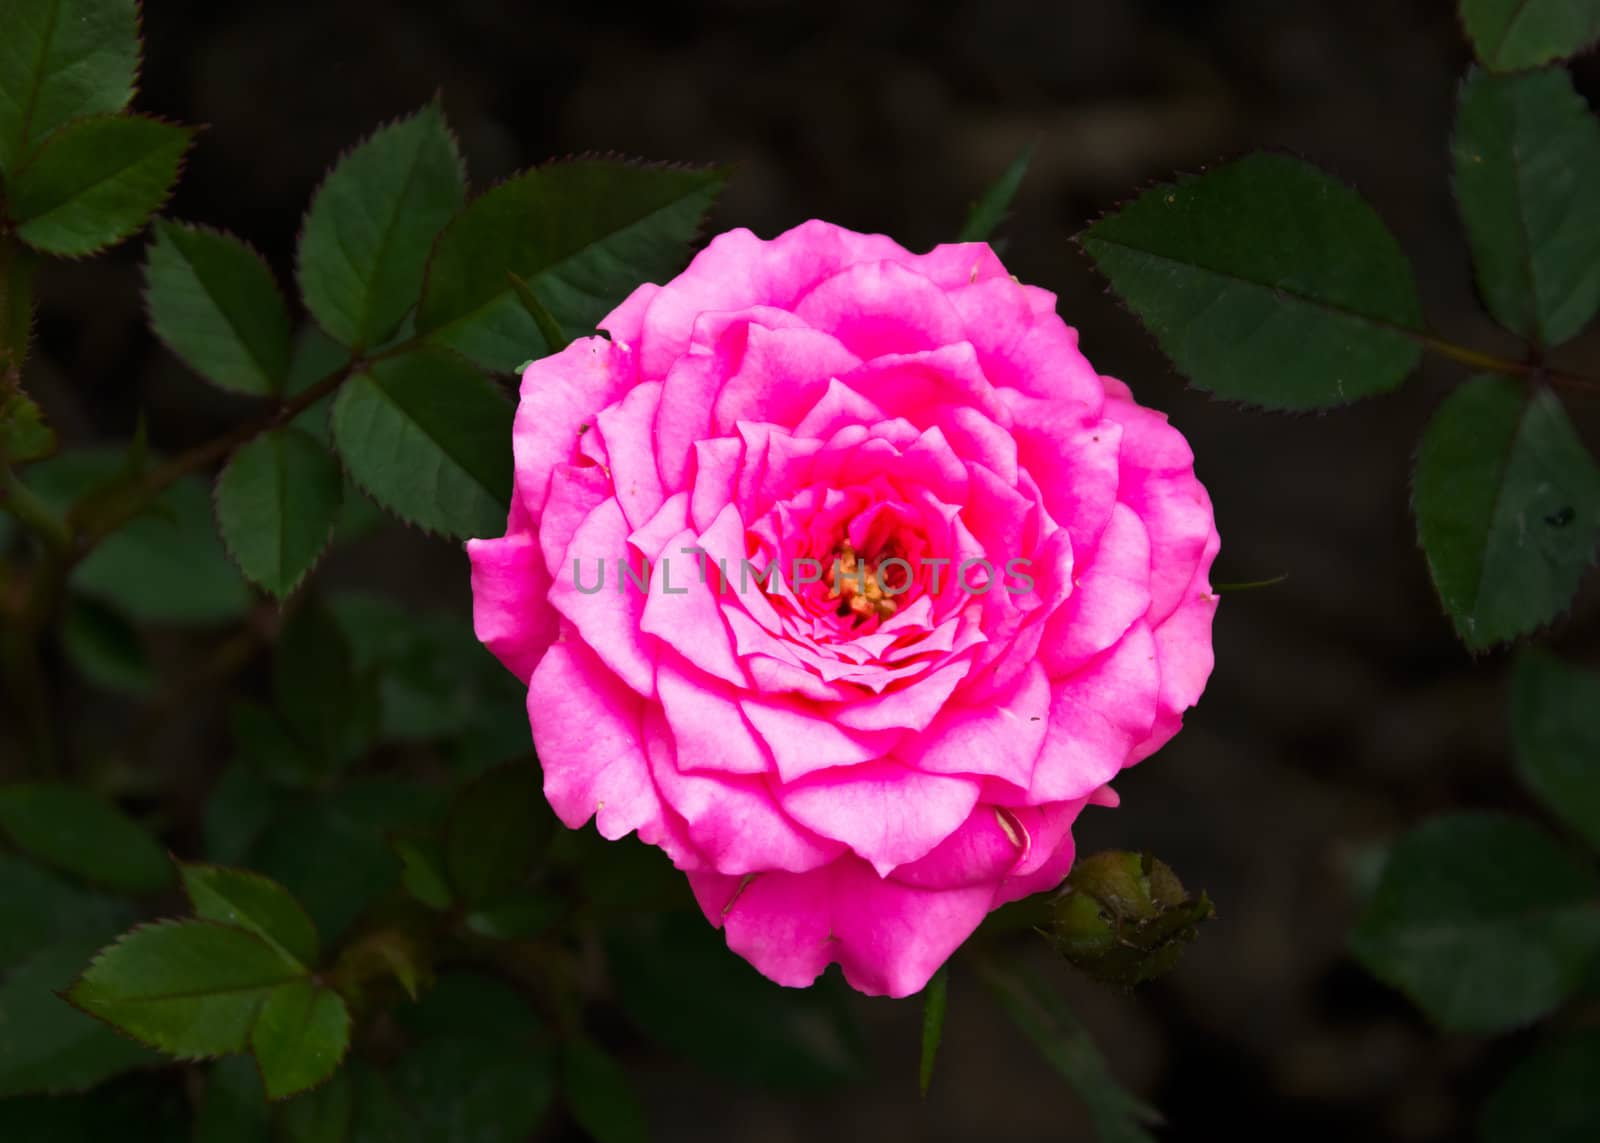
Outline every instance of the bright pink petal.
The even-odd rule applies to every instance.
[[[618,575],[617,559],[628,557],[628,527],[617,501],[607,500],[594,510],[576,530],[561,567],[557,570],[548,596],[553,607],[573,624],[583,642],[632,688],[641,694],[651,694],[654,678],[654,657],[640,624],[647,598],[654,598],[654,587],[648,597]]]
[[[836,337],[846,348],[865,361],[885,355],[934,350],[962,339],[962,321],[941,290],[926,278],[891,261],[855,264],[821,283],[804,296],[794,311],[811,325]],[[861,390],[873,398],[872,390]]]
[[[1054,682],[1046,740],[1035,765],[1028,800],[1036,804],[1082,797],[1108,781],[1133,760],[1133,749],[1148,736],[1155,721],[1160,682],[1155,643],[1149,628],[1142,623],[1136,624],[1117,645],[1074,676]]]
[[[985,886],[945,891],[921,890],[879,877],[863,862],[845,857],[831,866],[804,874],[765,873],[742,879],[690,876],[701,906],[711,924],[725,930],[730,948],[776,982],[795,987],[809,986],[829,963],[839,962],[850,985],[866,994],[902,997],[917,993],[986,916],[993,890]]]
[[[475,632],[478,639],[518,678],[526,682],[558,632],[556,613],[546,600],[552,583],[532,535],[520,533],[497,539],[470,539],[466,546],[470,560]]]
[[[571,462],[583,427],[591,424],[599,412],[622,397],[637,381],[634,355],[601,337],[592,337],[575,341],[561,352],[532,362],[522,376],[520,401],[513,424],[513,449],[517,490],[528,510],[537,516],[545,505],[551,473],[557,465]]]
[[[899,751],[906,764],[929,773],[980,775],[999,778],[1027,790],[1046,733],[1051,706],[1051,686],[1042,666],[1035,661],[1019,677],[1011,689],[983,707],[949,706],[910,744]]]
[[[637,829],[643,839],[656,844],[663,830],[661,801],[651,780],[641,734],[643,700],[616,679],[605,666],[581,646],[564,641],[553,645],[533,673],[528,698],[528,713],[544,779],[545,795],[567,828],[579,828],[593,816],[602,835],[613,840]]]
[[[843,769],[826,770],[777,789],[779,804],[795,820],[819,834],[843,842],[882,873],[924,856],[960,825],[976,804],[980,787],[976,780],[964,777],[923,773],[889,759]]]

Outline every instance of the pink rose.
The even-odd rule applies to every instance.
[[[1059,885],[1074,859],[1070,825],[1086,802],[1116,803],[1105,783],[1173,737],[1212,669],[1210,566],[1219,545],[1210,504],[1182,435],[1087,363],[1048,292],[1016,283],[986,244],[948,245],[914,256],[889,239],[811,221],[767,242],[742,229],[720,235],[670,284],[641,286],[601,324],[612,336],[586,338],[525,370],[514,434],[516,490],[505,537],[470,542],[477,634],[529,686],[528,711],[550,805],[572,829],[590,819],[611,840],[634,831],[686,872],[708,920],[764,974],[783,985],[806,986],[833,961],[863,993],[913,994],[997,905]]]

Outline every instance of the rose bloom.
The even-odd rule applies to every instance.
[[[891,240],[811,221],[767,242],[742,229],[721,234],[671,283],[641,286],[600,324],[611,336],[582,339],[525,369],[514,430],[515,492],[505,536],[469,542],[477,635],[529,687],[527,708],[549,803],[569,828],[590,820],[610,840],[634,832],[685,871],[708,922],[723,929],[730,947],[779,984],[804,987],[835,961],[857,990],[898,997],[916,992],[994,907],[1060,884],[1073,860],[1072,822],[1086,803],[1116,804],[1107,782],[1170,740],[1210,675],[1215,601],[1207,576],[1220,541],[1183,436],[1086,361],[1049,292],[1017,283],[985,244],[945,245],[915,256]],[[778,570],[766,587],[740,582],[741,563]],[[812,583],[792,569],[808,558],[827,570]]]

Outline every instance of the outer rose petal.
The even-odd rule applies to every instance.
[[[524,532],[488,540],[468,540],[466,547],[471,562],[475,636],[515,675],[525,683],[558,633],[557,615],[545,601],[552,583],[534,536]]]
[[[1173,737],[1181,726],[1183,712],[1198,701],[1213,667],[1212,625],[1218,601],[1208,582],[1209,569],[1221,543],[1214,530],[1183,602],[1154,632],[1161,678],[1157,719],[1149,737],[1135,749],[1133,761],[1141,760],[1153,753]]]
[[[572,459],[581,428],[635,385],[638,376],[633,355],[626,347],[596,337],[576,340],[560,353],[534,361],[523,374],[520,400],[513,427],[516,490],[530,513],[536,516],[544,509],[552,469]]]
[[[865,862],[848,857],[805,874],[763,873],[741,878],[692,873],[689,878],[708,921],[726,930],[729,946],[775,982],[796,988],[810,985],[830,963],[839,962],[849,983],[862,993],[900,998],[918,992],[987,915],[994,890],[988,886],[939,891],[914,888],[878,876]]]
[[[662,806],[649,773],[641,730],[643,700],[619,681],[586,648],[570,642],[554,643],[531,676],[527,711],[544,777],[545,797],[566,826],[579,829],[593,815],[601,835],[613,840],[637,829],[641,839],[658,845],[665,830]]]

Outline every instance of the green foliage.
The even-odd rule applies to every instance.
[[[343,1143],[348,1139],[355,1112],[353,1092],[347,1075],[339,1072],[327,1083],[301,1095],[284,1105],[275,1118],[275,1143]]]
[[[442,233],[430,263],[417,320],[417,331],[431,343],[450,347],[488,370],[510,371],[544,343],[536,323],[518,299],[508,273],[523,280],[569,336],[583,336],[640,282],[665,280],[681,268],[688,248],[726,178],[726,170],[636,165],[601,159],[579,159],[551,164],[522,173],[481,195]]]
[[[859,1078],[864,1065],[859,1036],[833,987],[839,982],[827,979],[804,991],[780,988],[730,956],[721,937],[697,913],[670,913],[642,925],[618,927],[607,942],[610,967],[625,1012],[639,1028],[674,1056],[686,1058],[736,1081],[777,1089],[815,1091]]]
[[[132,619],[154,623],[197,624],[216,623],[238,618],[248,610],[249,592],[228,558],[215,531],[210,497],[203,481],[190,477],[179,480],[159,496],[148,510],[107,537],[77,565],[70,583],[78,592],[109,605]],[[70,451],[34,465],[28,471],[28,485],[51,507],[62,512],[76,499],[126,481],[126,458],[109,448]]]
[[[331,414],[334,438],[347,471],[370,496],[400,518],[432,532],[458,537],[490,535],[502,531],[511,493],[510,433],[513,413],[509,403],[483,373],[453,355],[436,350],[422,350],[377,363],[345,384]]]
[[[1152,1143],[1146,1127],[1159,1126],[1163,1121],[1158,1113],[1122,1088],[1115,1080],[1089,1034],[1058,992],[1035,974],[1010,972],[986,961],[981,966],[984,983],[1003,1011],[1072,1087],[1087,1108],[1100,1143]]]
[[[376,594],[346,591],[331,594],[326,602],[350,645],[357,672],[378,676],[381,738],[391,742],[418,742],[455,738],[463,746],[458,756],[462,772],[474,771],[531,751],[524,714],[526,690],[487,652],[460,618],[441,612],[421,612]]]
[[[1582,574],[1592,561],[1600,528],[1600,474],[1553,393],[1540,387],[1526,394],[1515,381],[1488,375],[1463,384],[1443,404],[1426,430],[1416,461],[1412,496],[1419,536],[1436,588],[1464,643],[1479,650],[1533,630],[1551,621],[1567,607]]]
[[[196,864],[180,864],[180,872],[184,889],[198,918],[242,928],[254,933],[281,955],[304,970],[315,968],[321,959],[316,929],[303,909],[282,886],[265,877],[245,870]]]
[[[323,328],[340,342],[353,347],[377,346],[390,336],[420,295],[426,262],[436,236],[461,205],[465,195],[465,173],[453,139],[436,102],[412,116],[382,128],[340,160],[314,196],[299,246],[298,277],[305,304]]]
[[[1565,342],[1581,331],[1600,307],[1600,196],[1593,192],[1600,179],[1600,125],[1562,69],[1502,77],[1475,71],[1462,87],[1454,146],[1455,186],[1476,266],[1479,291],[1496,319],[1513,332],[1545,348]]]
[[[139,1041],[180,1058],[198,1058],[252,1051],[268,1099],[281,1099],[323,1083],[339,1067],[350,1044],[351,1016],[343,998],[312,975],[320,960],[318,936],[306,913],[281,885],[246,870],[183,863],[179,872],[197,919],[138,926],[99,953],[65,996],[80,1008]],[[236,1109],[214,1113],[225,1122],[238,1118]]]
[[[155,688],[155,674],[141,635],[137,628],[118,612],[93,600],[79,598],[71,602],[63,622],[62,633],[64,651],[85,679],[103,688],[136,696],[148,696]]]
[[[350,1046],[351,1018],[344,1000],[335,991],[309,980],[300,980],[275,989],[264,1001],[251,1033],[251,1049],[261,1070],[267,1098],[280,1099],[323,1083],[337,1070]]]
[[[1352,949],[1370,972],[1404,992],[1439,1024],[1454,1031],[1491,1032],[1522,1025],[1551,1011],[1578,987],[1600,950],[1600,879],[1541,830],[1526,821],[1497,814],[1464,813],[1435,817],[1397,841],[1378,886],[1352,936]]]
[[[574,1035],[564,1043],[561,1058],[561,1077],[563,1097],[573,1118],[595,1143],[643,1143],[650,1138],[645,1115],[619,1064],[586,1036]]]
[[[217,1061],[207,1070],[204,1090],[195,1120],[194,1143],[268,1143],[270,1136],[270,1121],[260,1072],[252,1061],[243,1057],[228,1057]]]
[[[5,10],[5,36],[0,41],[0,173],[13,172],[54,131],[73,118],[120,111],[132,100],[139,59],[137,0],[9,0]]]
[[[1484,1106],[1479,1131],[1483,1143],[1587,1143],[1600,1135],[1600,1100],[1595,1099],[1594,1080],[1600,1073],[1600,1031],[1589,1027],[1554,1038],[1517,1066]]]
[[[136,1039],[177,1057],[189,1059],[243,1052],[261,1006],[276,988],[302,978],[305,970],[249,930],[216,923],[196,920],[160,922],[135,928],[100,953],[66,995],[75,1005],[119,1028]]]
[[[473,906],[506,895],[525,879],[535,859],[547,844],[555,820],[543,800],[541,780],[533,765],[515,762],[485,774],[467,786],[451,807],[445,839],[444,857],[450,881],[462,899]]]
[[[27,1031],[0,1035],[0,1100],[27,1092],[81,1092],[122,1071],[154,1063],[158,1057],[59,999],[57,991],[69,986],[90,955],[132,918],[132,907],[126,902],[81,888],[21,859],[0,855],[0,1014],[0,1028]],[[5,1112],[0,1109],[0,1126],[5,1123]]]
[[[289,370],[291,324],[286,304],[271,270],[257,252],[233,235],[192,225],[158,221],[145,263],[146,300],[152,329],[193,371],[223,389],[256,396],[282,393]]]
[[[113,805],[80,788],[60,783],[31,783],[0,787],[0,829],[20,848],[44,862],[90,882],[123,893],[144,894],[157,892],[171,884],[171,872],[161,846],[146,830]]]
[[[286,801],[248,854],[249,865],[282,883],[308,911],[325,940],[338,940],[376,899],[399,884],[400,867],[385,838],[391,832],[431,828],[441,808],[437,791],[424,783],[383,778],[364,778],[333,791]]]
[[[1420,311],[1410,267],[1395,240],[1361,197],[1316,168],[1290,157],[1263,152],[1154,188],[1086,229],[1078,238],[1120,296],[1151,330],[1168,356],[1193,384],[1218,396],[1270,408],[1292,410],[1326,408],[1395,388],[1408,376],[1419,358]]]
[[[158,1056],[63,1001],[56,992],[70,986],[86,961],[111,933],[107,931],[90,937],[74,936],[43,945],[8,974],[0,985],[0,1026],[9,1031],[0,1037],[0,1099],[28,1092],[64,1093],[85,1091],[122,1072],[160,1062]]]
[[[296,745],[298,757],[305,759],[313,775],[324,776],[337,771],[361,755],[371,740],[376,719],[375,698],[370,684],[355,672],[351,648],[334,618],[318,599],[308,600],[290,614],[280,631],[272,666],[273,690],[279,716]]]
[[[290,595],[313,566],[331,539],[342,503],[345,482],[335,461],[315,439],[294,428],[271,431],[239,447],[217,481],[215,503],[219,530],[227,548],[248,578],[278,597]]]
[[[537,1014],[513,988],[487,976],[460,972],[443,975],[420,1004],[401,1009],[395,1014],[413,1038],[412,1047],[392,1067],[387,1076],[398,1098],[412,1109],[420,1140],[473,1140],[477,1143],[522,1143],[541,1121],[556,1095],[555,1059]]]
[[[1600,38],[1600,0],[1460,0],[1461,17],[1479,58],[1490,69],[1508,71],[1534,67],[1578,53]]]
[[[994,184],[989,187],[973,207],[957,238],[959,242],[989,241],[994,232],[1004,220],[1031,164],[1035,151],[1035,146],[1030,144],[1012,162]]]
[[[942,1041],[948,998],[948,966],[943,966],[933,977],[924,991],[924,1008],[921,1044],[921,1061],[919,1071],[919,1090],[925,1097],[930,1088],[938,1052]]]
[[[42,253],[71,257],[92,254],[136,234],[169,196],[194,133],[191,129],[140,116],[108,115],[75,120],[54,134],[33,158],[10,174],[6,186],[6,210],[20,240]]]
[[[1519,658],[1513,678],[1511,713],[1512,736],[1518,767],[1523,780],[1553,814],[1565,821],[1600,851],[1600,674],[1570,666],[1544,652],[1528,651]]]

